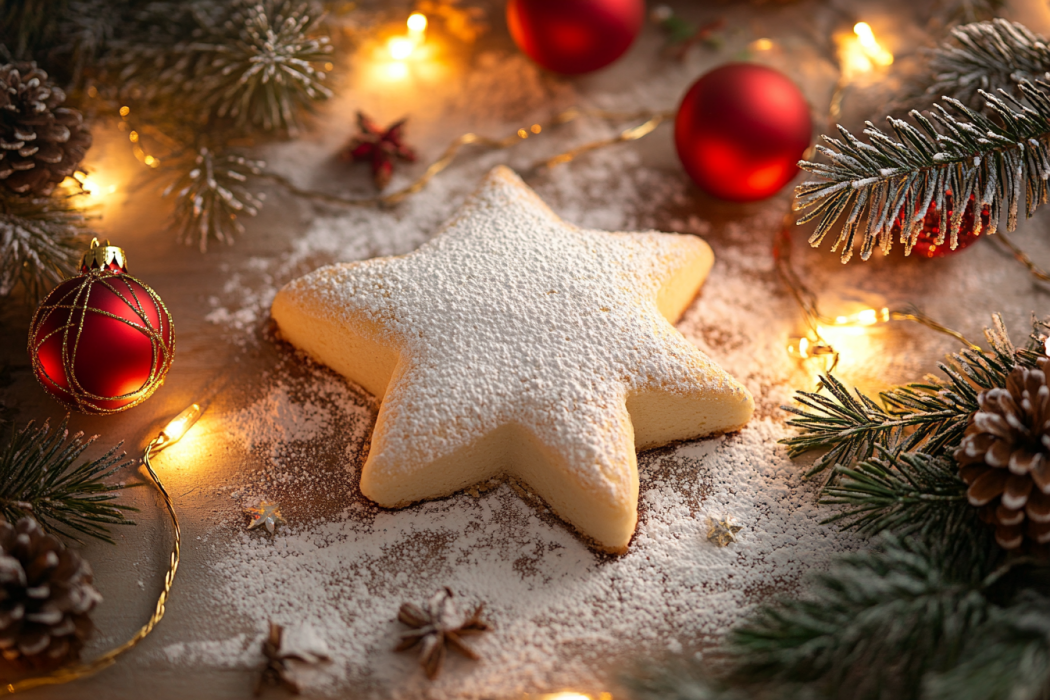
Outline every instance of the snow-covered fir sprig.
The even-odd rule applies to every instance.
[[[301,127],[303,114],[311,109],[314,102],[331,97],[324,68],[331,57],[330,39],[319,32],[320,12],[310,4],[286,0],[237,0],[227,5],[193,2],[178,6],[160,2],[137,15],[137,30],[128,38],[115,44],[106,62],[119,81],[121,98],[151,107],[153,112],[185,112],[192,121],[230,120],[235,128],[248,127],[265,132],[285,130],[293,134]]]
[[[1046,38],[1036,35],[1024,26],[1000,18],[992,21],[972,23],[952,29],[952,41],[932,50],[928,66],[931,83],[925,93],[934,98],[946,96],[955,98],[976,109],[984,104],[980,91],[1009,90],[1023,80],[1033,81],[1046,79],[1050,66],[1050,50]]]
[[[250,124],[268,131],[285,128],[294,132],[299,126],[301,112],[310,109],[314,101],[331,98],[332,92],[324,85],[325,73],[314,66],[327,60],[332,49],[327,37],[309,35],[317,19],[311,16],[308,5],[283,2],[245,4],[237,9],[222,27],[229,40],[202,48],[213,53],[201,86],[208,96],[204,101],[220,117],[230,116],[239,124]]]
[[[1005,386],[1010,372],[1017,366],[1035,368],[1038,359],[1045,357],[1045,342],[1050,333],[1050,323],[1044,320],[1033,320],[1032,330],[1023,346],[1016,347],[1011,340],[1001,317],[996,315],[985,334],[991,349],[966,348],[950,355],[939,367],[945,378],[928,377],[926,381],[893,387],[873,397],[849,389],[831,375],[821,377],[822,392],[797,391],[796,398],[799,405],[782,407],[794,416],[787,423],[798,429],[798,434],[782,440],[792,458],[816,451],[822,452],[808,472],[809,477],[832,469],[832,479],[857,464],[885,455],[895,456],[907,452],[921,452],[930,458],[949,457],[960,442],[970,416],[980,408],[978,396],[982,390]]]
[[[31,197],[7,196],[0,198],[0,297],[8,295],[17,287],[24,289],[28,298],[34,299],[75,271],[77,261],[82,250],[80,244],[89,232],[88,222],[82,210],[77,208],[72,198],[77,195],[57,194],[48,197]]]
[[[178,164],[181,169],[174,180],[164,191],[164,196],[175,196],[173,217],[180,241],[187,243],[196,242],[202,252],[206,251],[209,240],[213,239],[221,243],[232,243],[234,236],[244,230],[238,217],[255,216],[262,204],[263,194],[250,191],[247,184],[250,177],[260,174],[266,164],[232,153],[216,153],[202,146],[193,157]]]
[[[1024,102],[1000,90],[999,96],[981,91],[990,114],[980,114],[952,97],[944,99],[949,108],[936,104],[929,117],[913,109],[910,115],[918,125],[890,117],[891,135],[868,123],[864,133],[871,143],[864,143],[840,125],[841,140],[824,136],[827,146],[816,146],[828,163],[801,161],[798,166],[820,178],[797,186],[795,210],[809,210],[797,223],[801,224],[820,219],[809,241],[818,248],[838,221],[844,219],[832,251],[840,250],[843,263],[851,258],[858,234],[861,241],[861,257],[868,260],[877,242],[885,253],[893,246],[892,232],[896,224],[907,255],[915,243],[931,205],[941,214],[937,246],[947,241],[955,249],[967,206],[987,209],[990,219],[985,233],[993,235],[1004,218],[1007,231],[1014,230],[1023,198],[1025,217],[1047,200],[1047,179],[1050,175],[1050,83],[1022,81],[1018,85]],[[982,216],[973,216],[972,233],[982,233]],[[956,205],[950,219],[948,215],[952,201]]]

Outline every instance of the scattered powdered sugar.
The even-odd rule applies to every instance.
[[[791,434],[776,406],[789,398],[792,386],[812,386],[813,377],[785,355],[784,343],[795,326],[793,305],[778,292],[767,249],[733,243],[776,226],[778,211],[715,232],[704,230],[716,251],[716,263],[702,293],[678,327],[687,337],[746,385],[757,398],[757,417],[740,433],[668,447],[639,455],[639,528],[626,556],[596,554],[565,524],[510,484],[498,484],[396,511],[380,509],[361,495],[356,482],[377,407],[333,373],[285,350],[254,400],[222,417],[222,427],[238,450],[249,452],[261,468],[239,476],[233,502],[205,561],[213,599],[203,605],[244,621],[248,628],[167,646],[158,660],[183,667],[188,663],[248,671],[259,667],[258,647],[269,619],[287,626],[289,648],[319,649],[332,660],[294,670],[306,693],[322,697],[403,698],[490,698],[569,689],[596,692],[612,689],[619,673],[640,661],[670,653],[701,654],[770,592],[792,589],[806,572],[823,566],[835,553],[855,547],[856,539],[820,522],[828,511],[816,505],[816,485],[804,481],[777,441]],[[475,663],[450,654],[442,677],[428,683],[413,652],[393,653],[402,626],[395,619],[401,602],[423,603],[439,586],[450,586],[467,609],[482,602],[495,631],[468,640],[483,658]],[[278,500],[289,523],[272,538],[244,530],[240,507],[262,500]],[[708,519],[727,516],[743,527],[734,543],[722,549],[707,541]],[[680,228],[705,229],[703,222],[682,220]]]
[[[231,269],[223,294],[212,299],[208,319],[265,348],[269,304],[279,286],[323,264],[410,253],[430,238],[491,166],[507,161],[567,221],[586,228],[613,230],[673,230],[705,236],[717,261],[699,297],[678,325],[684,336],[749,389],[756,399],[756,417],[739,433],[639,454],[639,528],[626,556],[598,555],[544,507],[509,484],[495,484],[396,511],[382,510],[360,495],[358,480],[375,416],[375,403],[332,373],[281,348],[274,373],[259,379],[253,398],[221,417],[231,445],[254,466],[217,489],[230,504],[197,554],[210,582],[211,600],[200,601],[201,615],[231,616],[239,622],[212,625],[155,653],[157,663],[250,671],[262,663],[258,650],[268,619],[286,625],[289,647],[323,651],[331,661],[295,671],[310,696],[377,698],[500,698],[555,690],[604,691],[631,664],[668,653],[701,654],[756,604],[774,592],[792,590],[807,571],[822,568],[835,553],[853,548],[857,539],[819,522],[830,513],[816,504],[816,485],[802,480],[804,466],[790,462],[778,441],[791,434],[779,409],[797,389],[815,386],[814,368],[801,366],[784,352],[788,337],[799,333],[798,310],[775,276],[769,247],[787,203],[775,200],[729,223],[698,209],[680,171],[668,172],[641,155],[670,139],[664,126],[644,146],[619,146],[590,153],[565,167],[531,172],[529,165],[573,145],[615,135],[619,126],[585,118],[509,150],[466,156],[395,209],[363,208],[315,215],[281,252]],[[493,134],[546,118],[569,104],[587,105],[588,96],[538,73],[518,56],[492,54],[477,62],[461,85],[441,85],[442,104],[411,105],[411,132],[430,163],[449,139],[468,129]],[[482,602],[495,631],[468,640],[484,659],[474,663],[451,654],[440,680],[427,683],[413,653],[393,653],[398,634],[397,609],[405,601],[422,603],[447,584],[467,608]],[[844,338],[841,372],[906,378],[930,369],[929,352],[910,353],[873,332],[861,340]],[[662,66],[662,79],[625,81],[623,91],[607,90],[595,104],[612,109],[670,106],[701,66]],[[300,141],[266,155],[271,167],[305,186],[318,185],[312,163],[336,150],[347,134],[331,128],[313,144]],[[867,268],[806,270],[819,290],[865,287],[892,296],[899,287],[914,288],[925,272],[902,267],[881,284],[872,262]],[[242,506],[277,499],[288,522],[274,537],[244,530]],[[735,543],[721,549],[706,540],[708,519],[725,516],[743,526]],[[350,90],[326,122],[341,125],[368,93]],[[449,105],[478,114],[480,122],[439,129]],[[419,169],[396,175],[392,188],[406,184]],[[380,119],[399,117],[396,101]],[[411,99],[437,100],[425,90]]]

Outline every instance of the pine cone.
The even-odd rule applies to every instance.
[[[47,196],[65,178],[73,174],[91,144],[92,140],[79,111],[61,106],[67,97],[61,89],[49,83],[47,74],[33,63],[13,63],[0,66],[0,180],[14,193]]]
[[[960,466],[960,476],[969,485],[967,496],[970,503],[979,508],[982,520],[995,526],[997,543],[1007,550],[1019,549],[1027,540],[1040,545],[1050,543],[1050,394],[1046,374],[1050,359],[1040,359],[1036,369],[1016,368],[1008,376],[1006,387],[982,391],[978,397],[980,409],[972,415],[955,457]]]
[[[103,599],[92,585],[92,573],[88,563],[53,536],[46,534],[33,518],[22,518],[15,526],[0,520],[0,656],[8,661],[33,666],[46,666],[77,655],[93,627],[88,614]]]

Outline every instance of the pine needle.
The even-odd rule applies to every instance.
[[[173,217],[180,241],[187,243],[196,242],[202,252],[206,251],[209,240],[214,239],[221,243],[232,243],[235,236],[245,230],[238,217],[255,216],[262,204],[263,195],[249,190],[246,185],[250,177],[261,173],[265,164],[233,153],[215,153],[207,148],[200,148],[193,157],[176,164],[177,178],[164,191],[164,196],[174,195],[175,201]]]
[[[823,136],[826,145],[816,146],[828,163],[801,161],[799,167],[819,177],[796,187],[796,211],[809,210],[798,221],[798,225],[820,219],[809,243],[818,248],[836,225],[841,226],[831,251],[841,250],[842,263],[849,262],[859,237],[862,260],[868,260],[877,243],[886,254],[892,247],[894,226],[900,224],[900,241],[909,255],[932,205],[942,214],[936,244],[957,248],[959,234],[993,234],[1001,224],[1009,231],[1015,230],[1019,216],[1031,217],[1036,208],[1047,201],[1050,172],[1050,84],[1023,80],[1017,85],[1024,102],[1002,90],[997,96],[980,90],[990,114],[980,114],[953,97],[943,99],[947,107],[936,105],[929,117],[915,110],[909,113],[917,125],[889,117],[892,134],[885,133],[868,121],[864,132],[870,143],[863,142],[839,125],[840,139]],[[989,210],[989,225],[982,231],[982,216],[974,216],[970,230],[962,230],[965,211],[970,206]],[[949,218],[949,196],[956,206]]]
[[[59,533],[78,541],[77,533],[112,543],[107,526],[135,524],[123,514],[136,508],[114,503],[118,492],[128,486],[122,483],[110,484],[105,482],[118,471],[132,464],[133,460],[125,460],[119,445],[113,447],[100,458],[73,465],[96,438],[84,439],[82,432],[69,436],[66,418],[56,430],[51,430],[47,422],[35,430],[32,421],[20,431],[13,431],[9,444],[0,450],[0,516],[12,523],[24,516],[32,516],[48,530]]]
[[[1011,91],[1020,80],[1034,81],[1047,79],[1050,68],[1050,49],[1045,38],[1035,34],[1022,25],[999,18],[995,20],[968,24],[954,28],[951,33],[952,41],[932,50],[927,70],[931,74],[932,82],[925,92],[932,98],[946,96],[954,98],[974,108],[981,108],[984,102],[979,91],[991,92],[1000,89]]]
[[[54,195],[47,198],[0,196],[0,296],[7,296],[20,285],[26,290],[28,298],[35,299],[74,272],[81,252],[79,244],[89,232],[85,216],[73,204],[71,196]]]
[[[838,478],[825,488],[820,499],[820,504],[846,506],[841,512],[823,521],[827,523],[843,521],[845,528],[857,530],[863,534],[872,535],[889,530],[903,535],[917,534],[926,537],[936,537],[963,530],[971,525],[977,513],[966,501],[967,486],[958,475],[958,467],[954,460],[931,457],[922,453],[894,456],[880,448],[880,459],[863,462],[855,468],[835,467],[835,473]]]
[[[978,409],[977,397],[981,390],[1005,386],[1006,377],[1015,366],[1034,367],[1037,359],[1046,355],[1043,344],[1050,329],[1046,322],[1033,320],[1033,329],[1026,346],[1018,349],[1011,342],[1001,318],[995,315],[992,327],[985,331],[991,350],[967,348],[949,356],[947,361],[937,365],[947,379],[930,378],[927,382],[907,384],[882,392],[876,400],[858,391],[852,393],[833,375],[819,378],[827,394],[801,391],[795,395],[800,407],[784,406],[783,410],[796,415],[786,423],[799,429],[801,434],[782,440],[792,458],[814,450],[826,450],[806,475],[812,476],[837,466],[848,468],[882,453],[890,458],[905,452],[921,451],[931,458],[949,456],[960,441],[970,415]]]
[[[816,684],[820,696],[856,700],[871,698],[918,698],[921,679],[926,671],[950,668],[959,656],[963,645],[992,614],[992,603],[985,595],[1001,574],[995,569],[998,553],[990,539],[979,531],[972,539],[964,533],[944,533],[943,538],[928,545],[918,540],[883,535],[878,549],[840,557],[827,572],[815,576],[805,598],[784,600],[761,608],[751,621],[731,633],[727,645],[736,662],[734,676],[749,682],[757,681]]]

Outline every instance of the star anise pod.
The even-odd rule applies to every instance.
[[[266,663],[253,691],[256,696],[260,695],[265,685],[279,686],[292,693],[300,694],[300,687],[290,676],[291,667],[289,661],[294,660],[306,663],[315,663],[328,660],[326,656],[315,653],[301,653],[282,651],[283,626],[270,621],[269,626],[269,633],[262,646],[262,650]]]
[[[384,129],[368,117],[359,111],[357,117],[359,131],[340,154],[342,160],[350,162],[361,162],[366,161],[370,163],[375,186],[380,190],[384,189],[390,181],[396,160],[415,162],[417,157],[416,151],[404,143],[405,118]]]
[[[414,629],[401,634],[401,640],[394,650],[403,651],[421,644],[420,663],[429,679],[434,680],[439,674],[443,664],[447,648],[452,648],[469,659],[478,660],[480,656],[465,644],[462,637],[483,633],[491,630],[491,626],[481,618],[484,605],[479,605],[468,618],[461,612],[453,601],[453,593],[447,586],[435,593],[422,608],[412,603],[404,603],[399,610],[398,621]]]

